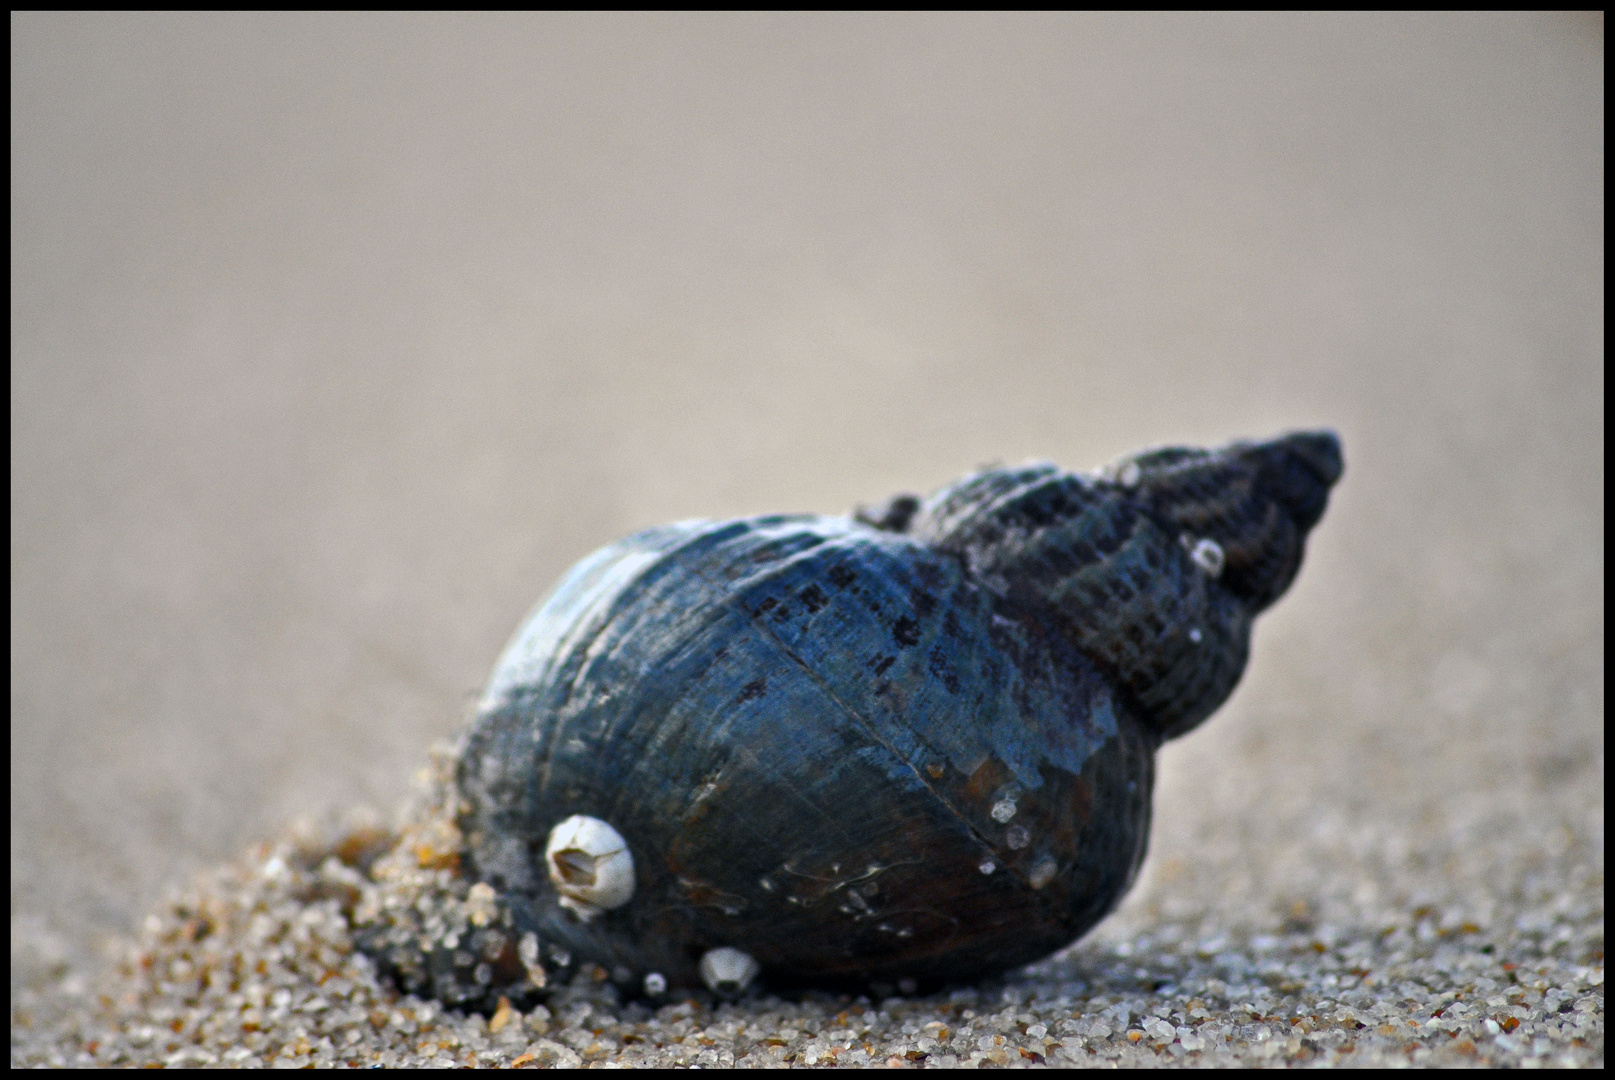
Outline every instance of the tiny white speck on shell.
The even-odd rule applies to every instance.
[[[1041,889],[1055,877],[1058,869],[1055,859],[1050,856],[1044,855],[1031,869],[1028,876],[1029,882],[1034,889]]]
[[[1213,578],[1219,577],[1225,565],[1225,556],[1222,548],[1216,541],[1209,538],[1201,538],[1191,550],[1191,559]]]

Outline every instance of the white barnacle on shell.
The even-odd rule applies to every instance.
[[[634,864],[627,842],[611,825],[599,819],[583,815],[573,815],[555,826],[550,832],[545,854],[549,877],[560,895],[560,903],[587,921],[604,911],[622,906],[631,899],[635,886]]]
[[[730,947],[721,947],[707,951],[702,957],[699,967],[702,979],[713,992],[727,996],[736,996],[743,992],[761,971],[761,967],[753,957],[741,950]]]
[[[1213,579],[1219,577],[1223,570],[1225,562],[1224,550],[1216,541],[1209,538],[1201,538],[1194,545],[1190,553],[1191,559]]]

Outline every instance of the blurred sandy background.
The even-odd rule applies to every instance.
[[[1246,682],[1220,716],[1166,752],[1147,895],[1167,895],[1208,836],[1288,837],[1371,834],[1393,843],[1455,807],[1505,806],[1504,833],[1572,789],[1603,822],[1604,29],[1600,16],[1266,17],[219,17],[12,15],[11,900],[14,978],[88,957],[172,883],[304,814],[396,804],[432,741],[455,732],[507,635],[561,570],[599,544],[660,520],[781,510],[839,511],[902,489],[927,490],[985,461],[1044,457],[1080,469],[1159,441],[1210,442],[1325,424],[1342,434],[1349,467],[1296,588],[1261,624]]]

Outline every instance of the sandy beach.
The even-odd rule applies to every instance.
[[[207,16],[12,15],[11,972],[13,1064],[1038,1065],[1108,1064],[1603,1065],[1604,46],[1602,16]],[[985,463],[1043,459],[1085,470],[1151,444],[1208,445],[1320,426],[1340,433],[1347,464],[1294,588],[1258,622],[1245,679],[1216,717],[1161,751],[1150,857],[1123,907],[1071,951],[1000,981],[929,997],[624,1004],[586,980],[530,1014],[467,1018],[393,993],[355,951],[336,885],[354,868],[332,853],[357,825],[395,828],[431,746],[461,730],[504,642],[558,574],[597,547],[653,523],[779,511],[842,513],[899,491],[929,491]]]

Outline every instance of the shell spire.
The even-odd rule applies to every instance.
[[[1261,443],[1238,442],[1219,449],[1162,448],[1128,456],[1094,477],[1042,465],[984,471],[939,491],[920,507],[907,531],[916,539],[960,556],[976,579],[999,596],[1008,617],[1057,624],[1082,652],[1111,672],[1163,740],[1185,733],[1212,713],[1230,695],[1246,664],[1252,619],[1285,592],[1300,567],[1306,535],[1319,520],[1344,466],[1337,436],[1328,431],[1297,433]]]

